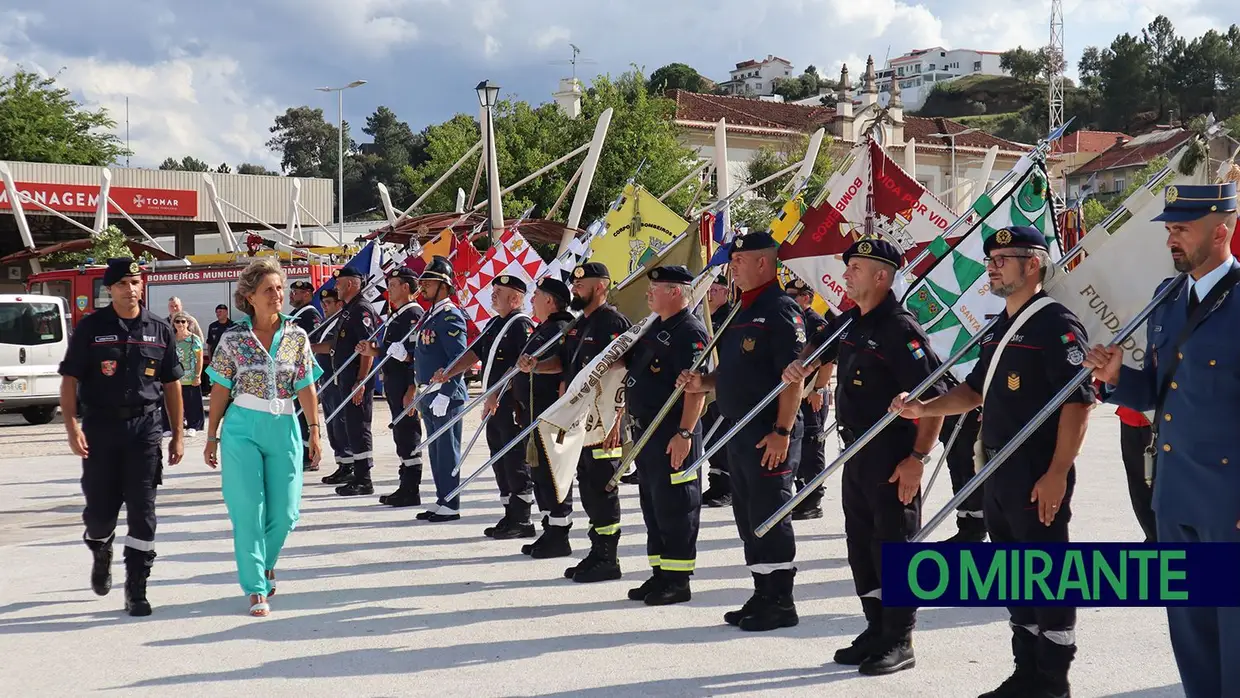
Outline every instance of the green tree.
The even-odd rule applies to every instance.
[[[45,77],[19,67],[12,75],[0,75],[0,160],[103,166],[114,164],[120,157],[131,155],[117,136],[109,132],[117,124],[104,109],[88,110],[72,98],[68,90],[56,86],[56,77]]]
[[[285,113],[277,117],[270,131],[273,135],[266,144],[271,150],[281,155],[281,166],[286,175],[295,177],[322,178],[338,181],[339,145],[340,128],[327,122],[322,109],[302,106],[287,109]],[[361,165],[353,155],[357,152],[357,145],[350,136],[347,120],[344,124],[344,196],[346,217],[364,207],[353,204],[348,192],[355,192],[362,177]]]
[[[1210,29],[1202,36],[1194,39],[1186,45],[1177,62],[1173,84],[1178,88],[1178,101],[1185,116],[1210,113],[1218,115],[1226,113],[1226,90],[1235,72],[1231,46],[1226,36]]]
[[[210,172],[211,169],[207,163],[192,156],[186,156],[179,161],[171,157],[166,159],[159,167],[160,170],[173,171]]]
[[[704,92],[708,81],[689,65],[682,63],[671,63],[659,68],[652,73],[646,86],[650,95],[661,95],[667,90],[678,89],[695,93]]]
[[[798,101],[818,94],[819,86],[826,86],[826,81],[819,75],[815,66],[811,65],[797,78],[779,78],[775,80],[774,93],[783,97],[787,101]]]
[[[1128,132],[1137,121],[1137,115],[1147,103],[1150,82],[1149,67],[1151,63],[1148,46],[1126,32],[1114,40],[1109,48],[1103,54],[1102,88],[1103,118],[1107,129]]]
[[[131,257],[132,253],[126,243],[127,238],[124,232],[114,225],[109,225],[93,238],[92,246],[86,250],[75,252],[59,252],[47,256],[41,260],[48,264],[59,265],[74,265],[83,264],[90,260],[97,264],[102,263],[111,258],[126,257]],[[139,261],[151,262],[154,258],[148,253],[144,253],[139,257]]]
[[[279,173],[268,169],[264,166],[250,163],[243,163],[238,166],[236,173],[246,175],[260,175],[279,176]]]
[[[1044,56],[1040,56],[1037,52],[1031,51],[1019,46],[1000,55],[1000,68],[1009,73],[1018,80],[1024,82],[1032,82],[1045,72],[1046,61]]]
[[[1176,73],[1185,49],[1185,41],[1178,37],[1170,20],[1165,16],[1159,14],[1142,32],[1142,42],[1146,48],[1146,53],[1149,59],[1148,75],[1149,85],[1156,95],[1157,117],[1160,123],[1167,117],[1173,103],[1172,95],[1181,78]]]
[[[226,163],[222,163],[216,168],[215,172],[223,174],[231,174],[232,170],[230,166]]]

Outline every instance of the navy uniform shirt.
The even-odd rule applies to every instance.
[[[705,347],[708,340],[705,325],[686,308],[665,321],[661,318],[657,319],[624,357],[628,371],[625,394],[628,411],[642,428],[651,422],[674,391],[676,381],[681,372],[690,369]],[[685,398],[683,393],[658,428],[661,430],[679,428]]]
[[[807,307],[802,312],[803,318],[805,323],[807,336],[813,337],[824,331],[829,325],[828,321],[819,313],[811,307]]]
[[[523,315],[519,309],[508,316],[492,318],[481,335],[473,346],[472,351],[481,360],[484,373],[487,381],[484,387],[489,388],[496,384],[509,370],[514,368],[533,332],[534,325],[528,316]],[[505,389],[500,405],[511,405],[514,398],[513,390]],[[494,359],[490,363],[489,373],[487,368],[492,349],[494,347]],[[504,331],[503,337],[498,336]]]
[[[617,337],[631,328],[632,323],[611,304],[605,303],[583,318],[569,331],[561,347],[560,355],[562,367],[560,380],[567,385],[593,359]]]
[[[926,335],[913,315],[901,306],[893,293],[889,292],[881,303],[863,316],[856,306],[846,312],[838,321],[849,323],[837,340],[820,357],[823,363],[834,362],[837,366],[836,408],[840,426],[852,431],[856,439],[885,416],[894,397],[919,385],[941,365]],[[916,425],[912,420],[894,420],[884,431],[882,439],[898,434],[905,440],[915,437]],[[839,325],[824,323],[811,342],[816,346],[830,337]],[[946,393],[946,384],[941,379],[920,395],[925,400]]]
[[[218,321],[212,322],[208,328],[206,342],[205,342],[208,353],[213,353],[218,345],[221,338],[225,332],[236,324],[230,318],[227,323],[222,323]]]
[[[381,340],[378,344],[380,349],[385,355],[393,344],[401,342],[406,350],[406,360],[402,361],[393,356],[387,359],[382,368],[385,384],[401,386],[402,390],[417,382],[413,361],[417,340],[417,332],[409,333],[418,326],[425,314],[421,306],[414,301],[410,301],[394,312],[383,329]],[[382,356],[376,360],[383,360]]]
[[[467,346],[466,322],[463,312],[449,300],[444,299],[435,304],[429,312],[429,316],[423,321],[419,330],[415,350],[414,367],[418,384],[428,384],[438,370],[447,368],[462,355]],[[442,384],[436,391],[428,393],[423,400],[425,404],[442,394],[453,400],[466,400],[467,394],[463,373]]]
[[[528,424],[530,414],[539,414],[558,399],[561,374],[528,374],[520,371],[514,379],[511,390],[524,415],[521,419]],[[534,329],[521,354],[532,354],[557,335],[575,318],[566,310],[552,314]],[[536,357],[540,360],[558,354],[565,340],[561,336],[557,341]]]
[[[313,336],[314,331],[319,327],[323,320],[322,316],[318,309],[312,304],[308,304],[292,312],[292,319],[295,324],[306,332],[308,336]],[[327,371],[328,368],[320,358],[315,359],[320,362],[320,367]]]
[[[982,407],[982,442],[986,448],[999,449],[1008,443],[1079,371],[1088,346],[1086,331],[1075,315],[1063,305],[1052,303],[1027,320],[1006,346],[1000,357]],[[1040,477],[1048,468],[1055,449],[1061,410],[1057,409],[1015,453],[1014,457],[1036,469],[1033,474]],[[996,324],[983,338],[980,358],[966,379],[967,384],[981,396],[990,361],[1011,323],[1006,309]],[[1065,403],[1092,404],[1094,400],[1093,382],[1087,380],[1074,390]],[[1009,464],[998,469],[993,479],[1002,481],[1007,473],[1017,473],[1018,469]],[[1039,291],[1022,309],[1021,313],[1033,302],[1047,294]],[[1036,480],[1029,481],[1027,472],[1020,480],[1031,487]]]
[[[716,373],[715,392],[721,414],[732,420],[739,420],[782,382],[782,372],[798,355],[807,341],[803,317],[799,306],[773,281],[755,293],[748,307],[742,299],[742,307],[717,343],[719,355],[719,367]],[[778,400],[773,400],[751,423],[768,431],[775,426],[778,413]],[[799,409],[797,419],[801,419]]]
[[[711,329],[717,333],[730,314],[734,306],[732,303],[726,303],[722,305],[711,314]]]
[[[183,375],[175,345],[175,336],[170,324],[142,308],[136,318],[128,320],[119,317],[110,305],[84,317],[70,338],[66,354],[59,368],[59,374],[78,379],[80,401],[87,410],[105,411],[110,408],[134,408],[156,403],[163,397],[162,384],[177,382]]]
[[[334,334],[334,345],[331,355],[333,369],[339,371],[348,361],[348,366],[336,376],[336,384],[350,389],[359,379],[360,362],[356,357],[350,362],[350,357],[354,354],[358,343],[369,340],[378,325],[378,319],[370,304],[364,301],[360,292],[352,301],[345,305],[339,315]]]

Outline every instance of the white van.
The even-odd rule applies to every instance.
[[[64,299],[54,296],[20,294],[16,295],[0,294],[0,413],[19,412],[30,424],[48,424],[55,416],[59,402],[60,377],[57,370],[68,348],[68,308]]]

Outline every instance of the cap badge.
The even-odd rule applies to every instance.
[[[1006,245],[1012,242],[1012,233],[1006,229],[1002,229],[997,232],[995,236],[996,242],[1001,245]]]
[[[868,242],[862,242],[858,248],[858,253],[862,255],[868,255],[872,253],[872,245]]]
[[[135,261],[129,265],[128,273],[135,274],[139,273],[139,266]]]
[[[739,249],[743,247],[743,239],[737,238],[734,243],[735,247],[735,248]]]
[[[573,276],[579,279],[585,276],[585,271],[583,267],[579,267],[574,270]]]
[[[509,283],[509,277],[506,275],[500,277],[499,281],[501,282],[499,283],[505,284]]]
[[[1168,186],[1165,192],[1165,204],[1174,204],[1178,199],[1178,191],[1177,187],[1173,185],[1174,186]]]

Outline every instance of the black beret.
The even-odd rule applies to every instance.
[[[437,281],[446,283],[450,285],[453,284],[454,278],[453,268],[446,257],[435,255],[423,271],[419,281]]]
[[[815,291],[799,278],[793,278],[785,287],[785,291],[794,294],[806,293],[807,292],[812,293]]]
[[[847,264],[852,257],[871,259],[889,264],[898,270],[902,265],[902,254],[899,248],[887,241],[880,238],[860,240],[851,245],[843,255],[843,261]]]
[[[1038,249],[1048,251],[1047,243],[1041,231],[1031,226],[1012,226],[1000,229],[993,235],[985,240],[983,246],[985,255],[989,255],[993,249],[1010,248]]]
[[[304,280],[298,280],[291,282],[289,288],[292,290],[307,291],[313,291],[314,289],[313,285],[308,281]]]
[[[215,307],[215,310],[223,310],[227,311],[229,307],[223,304],[220,304]]]
[[[364,279],[365,277],[360,271],[352,267],[346,267],[334,271],[334,276],[337,278],[356,278],[360,280]]]
[[[402,266],[391,270],[387,275],[387,279],[400,279],[410,285],[416,284],[418,280],[418,275],[410,268]]]
[[[582,279],[596,278],[611,280],[610,272],[604,264],[597,262],[588,262],[579,266],[573,271],[573,280]]]
[[[568,286],[561,280],[552,276],[548,276],[541,279],[537,282],[537,289],[554,297],[566,304],[571,302],[571,293]]]
[[[714,284],[721,285],[726,287],[730,287],[731,283],[725,274],[719,274],[714,281]]]
[[[332,288],[333,289],[325,289],[320,292],[320,297],[324,299],[339,300],[339,296],[336,289]]]
[[[126,277],[136,276],[141,277],[141,269],[138,263],[132,258],[113,258],[108,260],[107,267],[103,277],[102,283],[106,286],[110,286],[120,281]]]
[[[524,280],[518,276],[512,275],[502,275],[495,278],[493,285],[500,286],[512,289],[524,294],[527,290],[527,286]]]
[[[779,247],[778,244],[768,232],[756,232],[737,237],[730,245],[729,258],[736,252],[754,251]]]
[[[694,277],[684,265],[672,265],[657,267],[649,272],[648,276],[651,281],[655,282],[679,284],[689,284],[693,281]]]

